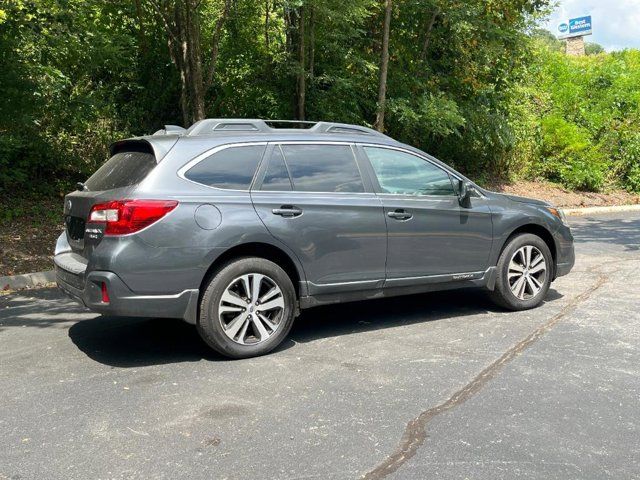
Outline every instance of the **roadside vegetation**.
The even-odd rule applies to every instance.
[[[521,93],[517,102],[523,114],[520,120],[522,149],[531,158],[520,157],[520,175],[539,176],[559,183],[571,189],[598,192],[617,186],[632,192],[640,192],[640,51],[636,50],[608,53],[601,52],[581,57],[567,57],[563,52],[563,45],[555,39],[539,34],[532,39],[532,62],[528,67],[529,73],[527,81],[517,86]]]
[[[427,150],[481,181],[544,178],[574,190],[600,191],[615,187],[640,192],[640,51],[605,53],[596,44],[587,46],[591,55],[574,59],[563,55],[563,44],[549,34],[530,28],[549,8],[546,0],[472,0],[458,3],[440,0],[260,0],[111,0],[17,0],[0,6],[0,187],[6,192],[59,194],[91,173],[105,158],[107,145],[117,138],[153,132],[165,123],[188,125],[204,116],[321,119],[375,126],[397,138]]]
[[[349,0],[15,0],[0,3],[0,180],[0,223],[10,230],[13,221],[24,220],[34,208],[50,208],[78,181],[84,181],[106,158],[107,146],[118,138],[151,133],[167,124],[188,125],[204,117],[244,117],[327,120],[369,125],[431,153],[485,185],[506,187],[514,182],[541,181],[567,191],[609,192],[614,191],[640,192],[640,50],[606,53],[598,44],[587,45],[587,57],[565,57],[563,43],[534,26],[548,12],[550,0]],[[38,219],[53,213],[39,210]]]

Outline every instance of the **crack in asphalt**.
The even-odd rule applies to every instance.
[[[598,277],[594,284],[569,302],[559,312],[546,322],[540,325],[523,339],[505,352],[497,359],[486,367],[467,384],[457,391],[445,401],[420,413],[417,417],[408,422],[400,442],[396,450],[375,468],[362,476],[362,480],[380,480],[395,472],[405,463],[416,454],[418,448],[422,446],[427,437],[426,426],[431,419],[458,406],[479,392],[489,381],[495,377],[504,366],[510,362],[519,354],[528,348],[554,327],[557,323],[574,310],[607,282],[609,276],[596,270],[603,265],[599,265],[593,269],[589,269],[590,273],[596,273]]]

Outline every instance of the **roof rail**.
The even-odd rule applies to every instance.
[[[204,119],[197,122],[183,133],[188,136],[194,136],[218,133],[240,132],[273,133],[284,130],[290,133],[302,130],[311,133],[344,134],[361,134],[388,137],[382,133],[367,127],[356,125],[342,123],[289,120],[278,120],[246,119],[232,118],[230,119]],[[278,128],[274,125],[286,125],[286,127]]]
[[[274,128],[279,128],[273,126],[279,124],[288,126],[286,128],[290,125],[298,125],[297,129],[298,128],[308,129],[311,128],[319,122],[314,121],[294,120],[285,120],[271,119],[263,120],[269,127]]]
[[[325,122],[318,122],[313,129],[319,133],[334,133],[357,134],[362,134],[380,136],[387,137],[384,134],[368,127],[343,123]]]
[[[230,119],[203,119],[193,124],[186,132],[186,136],[194,136],[210,134],[216,132],[270,132],[271,128],[261,119],[241,119],[234,118]]]
[[[182,127],[174,125],[164,125],[164,129],[157,130],[157,131],[153,133],[154,136],[163,135],[177,134],[180,135],[184,134],[187,130]]]

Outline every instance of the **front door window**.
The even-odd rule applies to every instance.
[[[419,157],[397,150],[373,147],[363,147],[375,172],[382,193],[406,195],[454,196],[455,192],[448,173],[442,169]]]

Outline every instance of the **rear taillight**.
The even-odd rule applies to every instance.
[[[136,232],[158,221],[178,205],[178,201],[166,200],[118,200],[94,205],[91,210],[88,221],[90,223],[100,223],[105,224],[104,235],[123,235]]]
[[[105,282],[101,282],[101,299],[103,303],[110,303],[110,298],[108,293],[107,286]]]

